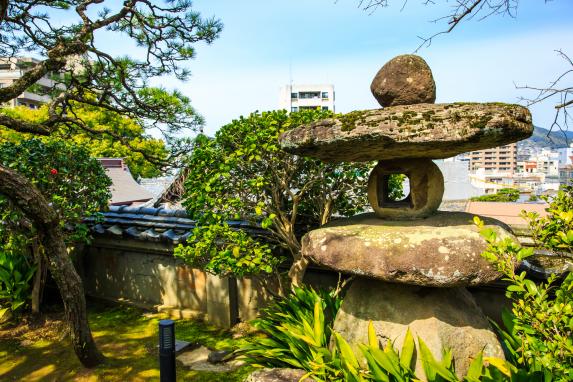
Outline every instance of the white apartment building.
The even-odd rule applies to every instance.
[[[544,148],[532,155],[531,154],[527,160],[517,162],[517,173],[542,174],[548,177],[559,177],[559,167],[560,161],[558,152]]]
[[[495,171],[487,170],[483,167],[470,172],[469,176],[471,185],[480,190],[480,194],[495,194],[499,189],[506,188],[514,188],[513,176],[515,172],[511,171]]]
[[[439,168],[442,173],[444,180],[444,193],[442,199],[443,201],[458,200],[466,200],[472,197],[481,195],[485,193],[485,191],[472,185],[469,172],[468,161],[454,157],[443,160],[434,160],[434,162]]]
[[[23,75],[28,70],[40,61],[33,58],[0,58],[0,88],[2,87],[9,86]],[[25,91],[16,98],[6,103],[5,106],[13,107],[18,106],[25,106],[33,109],[37,109],[43,104],[50,102],[51,98],[47,95],[43,95],[28,91]],[[35,85],[41,87],[46,91],[53,88],[54,84],[54,81],[47,77],[42,77]]]
[[[561,166],[566,166],[573,165],[573,143],[570,143],[570,147],[557,149],[557,150],[559,157],[559,162]]]
[[[324,84],[307,85],[288,85],[281,87],[280,92],[279,109],[285,109],[290,112],[295,112],[306,109],[314,109],[329,110],[335,112],[335,98],[334,85]]]

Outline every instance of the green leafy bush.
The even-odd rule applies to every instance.
[[[360,344],[359,347],[367,362],[367,370],[361,370],[358,360],[347,343],[338,333],[334,334],[335,338],[336,352],[340,357],[344,377],[343,381],[358,382],[372,381],[379,382],[408,382],[422,380],[415,373],[412,368],[416,348],[414,339],[409,329],[406,334],[401,352],[396,351],[391,342],[387,342],[386,346],[381,350],[373,325],[370,321],[368,331],[368,344]],[[501,378],[503,374],[494,366],[485,366],[481,352],[477,355],[469,368],[465,377],[460,380],[455,373],[454,361],[450,350],[444,350],[440,361],[436,359],[422,339],[418,337],[419,350],[421,357],[425,377],[428,382],[457,382],[466,381],[471,382],[485,380],[480,378],[494,375]],[[502,380],[504,379],[492,379],[492,381]]]
[[[27,177],[42,193],[60,215],[62,224],[66,226],[66,231],[70,242],[87,239],[87,227],[82,223],[82,219],[105,208],[111,195],[109,189],[111,182],[99,162],[90,156],[86,149],[60,141],[43,142],[37,139],[32,139],[17,143],[5,142],[0,144],[0,164],[13,170]],[[15,206],[11,205],[8,200],[0,195],[0,212],[4,220],[12,223],[0,229],[21,230],[30,230],[25,227],[25,222]]]
[[[35,269],[27,260],[26,257],[0,249],[0,320],[9,311],[14,315],[18,314],[25,306],[30,299],[31,291],[30,281],[34,275]]]
[[[543,218],[534,212],[523,213],[524,217],[528,219],[533,238],[539,247],[545,248],[557,252],[564,257],[570,257],[573,250],[573,185],[568,185],[561,188],[555,196],[551,199],[546,196],[542,196],[542,199],[549,203],[548,214]]]
[[[525,272],[515,273],[517,263],[532,255],[534,249],[521,247],[510,238],[499,239],[493,230],[483,228],[483,222],[476,217],[475,222],[481,228],[481,233],[488,243],[488,249],[482,254],[496,269],[504,275],[504,280],[510,283],[505,294],[512,300],[512,310],[504,312],[502,316],[504,328],[495,325],[507,350],[508,361],[520,372],[543,374],[544,381],[573,381],[573,274],[569,273],[560,281],[555,275],[551,275],[546,282],[537,284],[526,278]],[[552,201],[548,210],[549,214],[544,218],[539,218],[537,214],[528,214],[534,238],[539,247],[556,251],[565,256],[570,256],[573,240],[573,189],[569,186],[561,190]]]
[[[255,320],[254,324],[265,336],[252,339],[239,352],[247,362],[255,366],[296,368],[306,370],[308,376],[318,381],[339,382],[358,382],[373,381],[394,382],[419,380],[412,369],[412,364],[415,351],[415,342],[409,330],[407,333],[402,350],[399,354],[389,342],[384,349],[380,349],[374,328],[370,322],[368,336],[369,344],[359,346],[367,362],[367,369],[362,368],[347,342],[337,332],[332,332],[331,327],[342,301],[337,290],[328,292],[315,290],[310,287],[293,288],[292,293],[276,301],[263,311],[261,318]],[[445,351],[441,361],[436,360],[422,340],[418,339],[428,381],[433,382],[449,381],[456,382],[460,381],[456,376],[451,352]],[[470,368],[469,377],[484,373],[495,373],[496,367],[485,368],[480,353]],[[332,335],[333,349],[329,350]],[[466,379],[473,382],[478,379]]]
[[[106,206],[110,196],[109,187],[112,183],[97,160],[90,157],[86,149],[59,141],[42,141],[34,139],[15,142],[0,142],[0,164],[14,170],[27,177],[55,209],[59,215],[67,244],[89,240],[87,227],[82,221],[84,217],[97,213]],[[24,308],[30,297],[31,281],[36,267],[29,265],[34,263],[34,256],[30,249],[33,241],[36,245],[36,259],[41,259],[42,249],[38,242],[36,229],[18,208],[7,198],[0,194],[0,302],[3,308],[16,312]]]
[[[188,241],[192,245],[176,247],[175,254],[190,264],[201,266],[211,272],[224,275],[268,274],[275,271],[282,259],[275,258],[278,249],[292,257],[293,264],[288,274],[294,283],[301,284],[306,264],[300,253],[301,227],[305,229],[317,227],[327,223],[334,216],[350,216],[368,209],[366,182],[373,163],[327,163],[307,157],[292,155],[282,150],[278,143],[279,136],[287,130],[333,116],[332,111],[308,110],[290,114],[284,110],[251,114],[247,117],[241,117],[222,127],[212,139],[201,135],[195,141],[195,146],[188,160],[184,205],[190,217],[197,221],[197,227]],[[232,220],[247,221],[268,231],[267,240],[237,234],[224,223]],[[402,178],[394,178],[391,184],[393,197],[402,197]]]
[[[479,197],[473,197],[470,199],[471,201],[496,202],[514,202],[518,200],[520,195],[519,190],[511,188],[501,188],[494,194],[478,196]]]
[[[261,318],[255,321],[255,325],[265,336],[252,339],[240,352],[248,363],[262,367],[282,367],[302,369],[308,371],[306,375],[317,381],[340,382],[414,382],[422,380],[413,369],[414,353],[419,352],[423,367],[425,380],[432,382],[536,382],[550,382],[564,379],[553,379],[542,371],[525,368],[512,359],[508,361],[496,358],[484,357],[481,352],[476,355],[465,376],[460,378],[456,375],[455,364],[451,351],[444,349],[439,361],[420,337],[417,341],[418,347],[409,329],[406,334],[402,349],[399,353],[389,341],[382,350],[372,323],[368,326],[368,344],[360,344],[359,347],[367,367],[363,367],[349,345],[340,334],[331,331],[331,324],[341,304],[341,300],[336,293],[316,292],[311,287],[295,288],[290,295],[277,301],[265,310]],[[334,346],[328,349],[331,342]]]
[[[325,376],[329,373],[326,369],[331,361],[331,353],[328,347],[331,335],[331,326],[342,301],[337,290],[327,291],[315,291],[311,286],[293,287],[291,294],[277,300],[263,311],[261,317],[254,321],[254,325],[263,333],[264,337],[256,337],[245,347],[241,351],[248,363],[258,366],[298,368],[313,372],[315,376]]]

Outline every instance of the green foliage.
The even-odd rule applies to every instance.
[[[391,342],[387,342],[385,348],[381,350],[372,324],[370,322],[368,332],[368,344],[359,344],[360,349],[366,361],[366,370],[361,368],[356,357],[348,344],[338,333],[334,333],[335,339],[335,346],[333,364],[340,364],[343,378],[336,376],[325,379],[329,381],[376,382],[418,382],[422,380],[412,369],[412,364],[416,349],[415,340],[408,329],[401,352],[396,351]],[[432,382],[547,382],[552,379],[545,379],[542,373],[529,371],[518,368],[506,361],[498,358],[484,357],[482,351],[477,354],[470,365],[466,374],[461,378],[457,376],[453,357],[450,350],[444,348],[439,360],[435,357],[422,339],[418,337],[418,347],[425,381]]]
[[[296,288],[289,295],[276,301],[263,311],[261,318],[255,320],[254,325],[265,335],[250,340],[239,352],[250,365],[261,367],[282,367],[303,369],[309,371],[307,375],[318,381],[362,382],[369,381],[397,382],[417,380],[412,368],[415,346],[414,339],[408,329],[401,353],[395,351],[390,341],[382,351],[372,324],[370,323],[368,333],[368,345],[363,344],[359,346],[366,360],[368,369],[362,368],[356,356],[347,342],[337,333],[331,330],[334,318],[342,302],[336,291],[316,291],[310,287]],[[435,360],[423,342],[419,341],[429,381],[460,381],[455,377],[451,353],[445,351],[441,362]],[[475,374],[477,366],[472,366],[469,371]],[[482,372],[482,361],[479,357],[479,372]],[[332,341],[335,347],[329,351],[329,345]],[[441,378],[442,374],[448,375],[451,379]]]
[[[184,204],[190,216],[197,220],[197,227],[189,241],[194,247],[178,247],[175,254],[192,264],[201,264],[209,270],[240,275],[262,272],[268,273],[280,263],[280,259],[273,258],[271,243],[284,248],[295,258],[300,255],[300,236],[295,227],[317,227],[329,221],[333,215],[350,216],[365,210],[368,206],[365,185],[372,164],[334,164],[289,154],[279,149],[278,140],[281,133],[295,127],[332,116],[330,111],[311,110],[288,114],[285,110],[251,114],[248,118],[242,117],[221,128],[213,139],[201,135],[196,139],[194,149],[187,164],[189,172],[185,185],[186,192]],[[230,220],[244,220],[268,230],[273,243],[265,242],[252,237],[238,235],[224,223]]]
[[[7,142],[0,144],[0,164],[18,172],[28,178],[42,193],[60,215],[61,223],[67,229],[69,241],[87,240],[87,228],[82,222],[83,217],[97,213],[106,206],[111,195],[109,189],[111,182],[104,170],[97,160],[90,157],[88,152],[83,148],[60,141],[53,141],[43,142],[35,138],[17,143]],[[5,198],[0,195],[0,213],[5,223],[0,229],[0,238],[3,230],[33,233],[33,229],[27,228],[25,217]]]
[[[155,163],[148,161],[145,157],[151,157],[161,161],[166,159],[168,154],[163,140],[150,137],[145,134],[144,127],[136,120],[105,109],[86,105],[75,105],[74,114],[84,122],[92,131],[109,131],[124,138],[129,140],[130,148],[108,133],[104,134],[93,136],[81,130],[71,134],[68,126],[62,124],[49,138],[39,138],[45,142],[52,140],[61,139],[85,148],[92,157],[102,157],[125,158],[125,161],[134,177],[153,177],[161,174],[161,168]],[[18,107],[11,109],[2,109],[2,112],[20,120],[31,122],[39,122],[48,118],[48,106],[43,106],[39,109],[30,109],[26,107]],[[20,142],[30,138],[30,134],[19,133],[0,126],[0,141]]]
[[[414,372],[413,365],[415,354],[420,354],[425,380],[430,382],[545,382],[571,380],[552,376],[551,371],[543,369],[537,370],[525,367],[516,358],[502,359],[483,356],[482,352],[477,354],[470,365],[466,374],[461,378],[457,376],[452,351],[443,349],[440,359],[436,358],[421,338],[417,339],[418,347],[409,329],[406,333],[401,351],[397,352],[390,340],[382,349],[371,321],[368,328],[368,344],[358,344],[363,359],[359,359],[345,339],[338,333],[331,330],[332,323],[341,304],[341,300],[335,292],[317,292],[309,287],[295,288],[289,296],[278,300],[264,311],[262,317],[255,321],[255,325],[265,336],[252,338],[239,352],[249,364],[259,367],[281,367],[302,369],[308,371],[306,375],[317,381],[340,382],[415,382],[423,380]],[[333,345],[329,351],[329,344]]]
[[[389,382],[406,381],[410,380],[415,377],[412,368],[412,364],[415,347],[415,343],[410,331],[407,330],[402,349],[400,353],[395,350],[391,342],[388,341],[384,349],[380,349],[378,340],[372,323],[369,323],[368,334],[368,345],[362,344],[359,345],[360,349],[366,360],[371,379]],[[340,346],[339,342],[345,341],[337,335],[337,347]]]
[[[494,202],[514,202],[518,200],[520,195],[519,190],[511,188],[503,188],[498,190],[495,194],[485,195],[480,196],[476,197],[473,197],[469,200],[473,201]]]
[[[331,335],[331,326],[341,303],[341,299],[336,291],[316,291],[309,286],[294,287],[291,293],[285,297],[274,301],[270,306],[263,310],[261,318],[254,321],[254,325],[263,333],[264,337],[253,338],[250,343],[241,349],[247,362],[256,366],[297,368],[312,371],[314,376],[324,376],[329,375],[328,366],[331,360],[331,354],[328,347]]]
[[[551,199],[545,195],[541,198],[550,204],[546,216],[542,218],[535,212],[524,213],[523,215],[528,219],[533,238],[539,246],[559,253],[565,256],[570,255],[573,251],[573,185],[562,186],[556,196]]]
[[[9,311],[15,316],[25,307],[31,296],[31,280],[35,272],[35,267],[30,264],[25,256],[20,253],[21,247],[12,240],[2,247],[0,247],[0,322],[4,315]]]
[[[216,224],[195,228],[191,239],[194,244],[190,246],[180,246],[176,248],[175,255],[183,258],[187,261],[213,274],[224,275],[232,274],[239,277],[261,273],[272,273],[282,258],[272,254],[271,248],[268,244],[260,243],[246,232],[229,227],[227,221]]]
[[[106,206],[110,196],[109,189],[111,182],[98,161],[90,157],[86,149],[59,141],[43,141],[33,139],[20,141],[18,143],[6,142],[0,144],[0,165],[17,171],[28,178],[58,212],[67,243],[88,240],[88,228],[82,221],[83,217],[97,213]],[[31,281],[36,268],[30,265],[33,261],[29,248],[37,235],[36,229],[20,210],[5,197],[0,194],[0,217],[3,221],[0,225],[0,301],[1,309],[9,309],[16,313],[23,308],[30,297],[31,289]]]
[[[559,283],[555,275],[551,275],[546,282],[538,284],[526,278],[526,272],[516,274],[515,270],[517,263],[533,254],[532,248],[523,248],[509,238],[499,239],[493,230],[483,228],[483,223],[477,216],[474,221],[481,228],[481,233],[488,243],[488,248],[482,255],[504,276],[504,280],[510,283],[505,294],[512,300],[511,312],[505,311],[502,317],[504,325],[503,329],[494,323],[508,352],[508,358],[516,373],[542,375],[544,381],[564,381],[573,379],[573,274],[570,273]],[[555,245],[553,238],[564,231],[552,231],[570,226],[561,222],[552,223],[543,218],[532,223],[538,229],[543,241],[551,246]],[[556,198],[552,206],[555,215],[559,216],[572,200],[563,193],[560,198]]]

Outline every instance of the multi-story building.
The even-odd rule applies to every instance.
[[[565,148],[561,148],[557,150],[559,157],[559,161],[561,166],[564,166],[573,165],[573,143],[570,143],[570,147]]]
[[[570,185],[573,181],[573,165],[569,164],[571,165],[566,165],[559,168],[559,172],[560,174],[559,179],[561,184],[564,185]]]
[[[0,87],[10,86],[14,82],[21,77],[31,68],[40,61],[33,58],[0,58]],[[16,98],[7,102],[6,106],[12,107],[19,106],[25,106],[34,109],[39,108],[42,104],[49,103],[51,100],[50,96],[39,94],[40,92],[25,91]],[[54,81],[47,76],[45,76],[38,81],[34,86],[42,88],[46,92],[54,87]]]
[[[335,111],[335,98],[334,85],[324,84],[320,85],[288,85],[281,87],[279,106],[281,109],[285,109],[290,112],[295,112],[306,109],[317,109]]]
[[[480,194],[493,194],[503,188],[514,188],[513,177],[514,171],[495,171],[487,170],[482,167],[470,172],[469,178],[472,185],[480,190]]]
[[[473,172],[483,169],[487,173],[491,172],[510,173],[517,171],[517,146],[516,142],[511,144],[478,151],[473,151],[468,154],[470,161],[470,171]]]

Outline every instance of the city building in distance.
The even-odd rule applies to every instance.
[[[19,58],[13,57],[9,58],[5,57],[0,57],[0,88],[9,86],[21,77],[29,70],[41,61],[28,57]],[[27,90],[14,99],[10,100],[6,106],[10,107],[23,106],[33,109],[39,108],[43,104],[51,102],[51,96],[41,94]],[[41,88],[46,92],[53,88],[55,83],[48,75],[36,82],[37,87]]]
[[[517,146],[516,142],[511,144],[472,152],[469,154],[470,164],[470,171],[476,171],[481,168],[488,172],[495,172],[514,173],[517,169]]]
[[[279,108],[284,109],[290,112],[295,112],[307,109],[314,109],[329,110],[335,112],[335,98],[334,85],[324,84],[294,85],[292,84],[281,87],[280,94]]]

